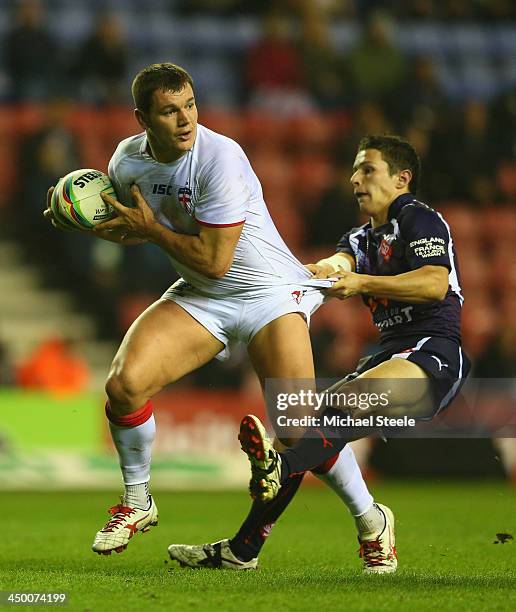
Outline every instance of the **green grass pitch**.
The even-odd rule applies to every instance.
[[[89,611],[220,610],[298,611],[303,610],[469,610],[516,610],[516,543],[494,544],[497,532],[516,533],[516,490],[501,482],[441,482],[429,480],[422,482],[383,482],[372,487],[377,499],[393,507],[397,521],[398,574],[391,576],[361,576],[354,525],[344,506],[333,493],[323,488],[304,487],[276,526],[260,557],[260,570],[253,572],[184,569],[167,561],[166,546],[172,542],[200,543],[232,536],[250,504],[245,492],[154,492],[160,513],[160,525],[146,534],[137,534],[124,553],[101,556],[91,553],[90,546],[95,532],[107,518],[106,507],[117,502],[115,495],[103,492],[0,493],[3,535],[0,551],[0,590],[31,592],[40,591],[68,592],[70,604],[64,609]]]

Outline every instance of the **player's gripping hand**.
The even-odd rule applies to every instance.
[[[93,228],[95,234],[106,231],[117,231],[123,236],[129,236],[146,242],[152,235],[152,231],[158,224],[155,218],[154,213],[142,195],[138,186],[134,184],[131,187],[131,194],[135,207],[129,207],[125,206],[112,197],[105,193],[101,193],[102,199],[113,207],[117,211],[118,216],[112,219],[99,224]]]
[[[95,231],[96,236],[102,239],[120,244],[130,245],[139,244],[146,241],[131,236],[128,232],[124,232],[114,229]],[[47,192],[47,207],[43,213],[44,217],[51,222],[54,227],[61,230],[69,231],[73,231],[92,234],[91,230],[65,225],[54,215],[50,205],[54,186],[51,186]]]
[[[325,279],[331,276],[334,276],[334,269],[331,265],[313,264],[306,264],[304,267],[311,273],[313,278],[320,279]]]
[[[362,293],[362,286],[363,276],[354,272],[345,271],[342,267],[338,272],[331,275],[339,279],[330,288],[326,289],[326,294],[331,297],[335,297],[341,300],[344,300],[348,298]]]

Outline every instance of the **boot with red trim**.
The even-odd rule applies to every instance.
[[[144,510],[126,505],[122,496],[118,505],[112,507],[107,511],[113,516],[101,530],[97,532],[92,548],[93,551],[99,554],[110,555],[113,550],[119,553],[124,551],[130,540],[136,532],[146,533],[151,527],[158,524],[158,511],[152,496],[149,496],[149,508]]]
[[[363,540],[359,538],[360,547],[359,556],[363,559],[364,573],[369,574],[377,574],[392,573],[396,572],[397,566],[397,555],[395,545],[395,539],[394,526],[395,524],[393,512],[386,506],[381,504],[376,504],[377,509],[384,515],[385,520],[383,528],[379,534],[373,539]]]

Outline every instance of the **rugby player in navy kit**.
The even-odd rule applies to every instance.
[[[340,405],[338,400],[327,402],[323,415],[314,413],[316,419],[297,444],[280,452],[275,451],[260,420],[250,414],[242,419],[239,437],[243,449],[250,459],[252,472],[250,491],[254,498],[269,502],[293,475],[305,472],[329,459],[350,441],[378,430],[378,424],[409,425],[420,419],[428,419],[447,407],[457,394],[470,368],[470,361],[461,349],[460,316],[463,299],[453,242],[449,226],[440,214],[414,197],[420,173],[420,161],[411,144],[396,136],[367,136],[359,144],[351,181],[360,209],[370,217],[369,222],[344,234],[338,244],[336,255],[307,266],[316,278],[339,277],[327,294],[342,300],[360,294],[380,332],[380,352],[360,361],[357,370],[326,391],[326,397],[359,397],[374,397],[375,401],[358,406]],[[386,529],[375,541],[361,542],[361,554],[386,569],[395,564],[396,550],[389,543],[391,517],[386,518]],[[377,396],[388,391],[386,402],[379,402]],[[366,424],[366,428],[356,428],[354,424]]]

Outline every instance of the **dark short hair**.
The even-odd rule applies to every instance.
[[[383,159],[388,165],[391,174],[407,169],[411,170],[412,176],[409,186],[410,191],[415,194],[419,186],[421,171],[421,162],[419,156],[413,146],[406,140],[399,136],[393,135],[368,135],[361,140],[358,147],[358,151],[369,149],[375,149],[380,151]]]
[[[189,84],[193,87],[193,80],[189,73],[181,67],[172,63],[159,63],[152,64],[141,70],[134,79],[132,85],[132,94],[136,108],[144,113],[148,113],[150,109],[152,100],[153,93],[158,90],[176,92],[180,91]]]

